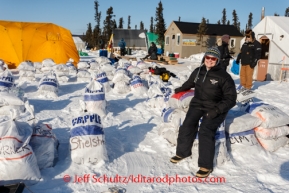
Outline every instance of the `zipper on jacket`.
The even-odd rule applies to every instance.
[[[207,70],[206,74],[205,74],[202,82],[204,82],[206,78],[207,74],[209,70]]]

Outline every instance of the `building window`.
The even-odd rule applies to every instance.
[[[168,45],[169,45],[169,36],[166,36],[165,44]]]
[[[236,45],[235,46],[236,40],[235,38],[230,38],[230,46],[229,44],[230,48],[234,48]]]
[[[177,34],[177,40],[176,45],[180,45],[180,34]]]

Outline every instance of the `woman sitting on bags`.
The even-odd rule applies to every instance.
[[[153,42],[151,42],[151,46],[150,46],[148,51],[148,55],[147,55],[143,58],[141,59],[143,60],[147,59],[149,56],[151,60],[157,60],[158,59],[157,56],[157,48],[155,43]]]
[[[183,123],[180,127],[177,142],[176,155],[169,160],[173,163],[176,163],[190,156],[198,156],[196,155],[192,155],[191,150],[197,134],[198,132],[199,140],[199,152],[198,165],[200,169],[195,175],[200,178],[206,178],[213,170],[213,162],[215,151],[215,136],[217,129],[224,120],[228,112],[236,103],[237,96],[234,82],[230,75],[219,66],[220,56],[219,48],[213,47],[207,50],[202,60],[200,67],[194,70],[187,81],[179,88],[175,89],[175,93],[190,90],[191,88],[195,88],[195,93],[192,99],[185,119]],[[202,117],[202,121],[199,128],[199,121]]]

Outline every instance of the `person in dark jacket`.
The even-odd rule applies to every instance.
[[[254,69],[257,64],[257,63],[261,56],[261,45],[255,38],[255,33],[251,30],[250,29],[245,31],[246,38],[245,43],[242,45],[241,50],[237,58],[236,63],[239,64],[241,59],[241,64],[240,81],[243,88],[249,90],[252,88],[253,75]]]
[[[124,56],[125,54],[126,43],[122,37],[121,39],[118,44],[118,45],[120,48],[120,52],[121,56]]]
[[[220,58],[220,53],[217,47],[211,47],[213,48],[208,48],[202,60],[200,67],[194,70],[187,81],[180,87],[175,89],[175,93],[189,90],[194,87],[195,93],[190,103],[189,108],[184,121],[182,125],[180,126],[177,140],[176,155],[169,160],[173,163],[177,163],[183,159],[188,157],[192,154],[191,151],[193,144],[198,132],[199,140],[199,152],[198,165],[200,168],[196,175],[198,177],[203,178],[208,176],[213,171],[213,162],[215,150],[215,136],[217,129],[225,119],[227,113],[236,103],[237,94],[236,93],[235,84],[231,76],[227,72],[223,70],[219,64]],[[199,121],[202,117],[202,121],[199,129]]]
[[[222,45],[218,44],[218,48],[220,52],[220,63],[221,67],[225,70],[227,70],[227,66],[229,65],[230,60],[232,57],[230,56],[228,46],[229,46],[230,36],[226,34],[221,37],[221,44]]]
[[[104,42],[101,38],[99,41],[99,47],[100,49],[104,49]]]
[[[143,60],[148,58],[149,56],[151,60],[157,60],[158,59],[157,56],[157,48],[155,43],[153,42],[151,42],[151,46],[150,46],[148,51],[148,55],[146,55],[143,59]]]

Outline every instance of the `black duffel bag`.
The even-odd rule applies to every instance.
[[[166,68],[162,68],[156,67],[154,70],[154,74],[157,75],[161,75],[166,72],[167,72]]]

